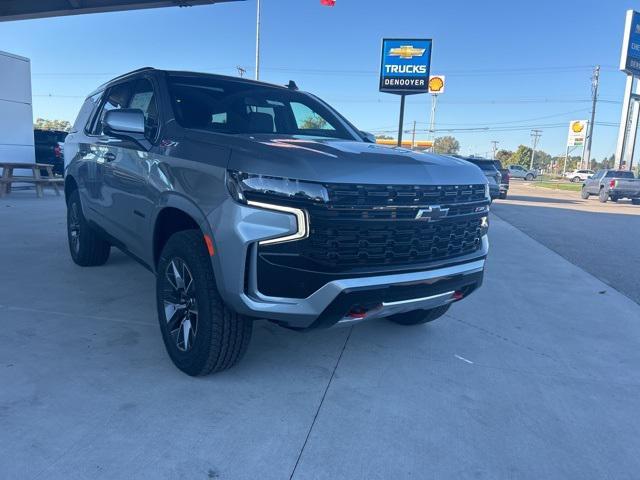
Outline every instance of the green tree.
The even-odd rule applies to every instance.
[[[383,134],[379,134],[381,135],[376,135],[375,139],[386,140],[393,140],[394,138],[394,137]]]
[[[301,129],[310,130],[321,130],[327,128],[327,121],[319,115],[314,113],[303,120],[301,127]]]
[[[498,160],[504,165],[508,164],[508,159],[512,156],[514,152],[502,149],[496,152],[496,160]]]
[[[435,153],[444,154],[454,154],[458,153],[460,149],[460,145],[458,141],[455,137],[451,136],[446,136],[442,137],[438,137],[434,140],[434,144],[433,148]]]
[[[531,157],[532,149],[524,145],[520,145],[507,161],[507,165],[520,165],[526,168],[529,168]]]
[[[68,132],[71,128],[70,122],[65,120],[50,120],[41,118],[37,118],[34,124],[34,129],[47,130],[55,130]]]

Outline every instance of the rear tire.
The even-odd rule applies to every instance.
[[[70,253],[73,260],[77,265],[84,266],[99,266],[106,263],[110,254],[110,244],[99,235],[89,224],[86,220],[83,214],[79,193],[76,189],[69,197],[67,207],[67,227],[68,241]]]
[[[571,180],[572,183],[579,183],[581,180],[581,178],[577,176],[575,178],[574,176]]]
[[[533,181],[534,177],[534,175],[530,173],[525,176],[525,180],[529,181]]]
[[[585,186],[583,186],[581,192],[581,198],[587,200],[589,199],[590,195],[587,191]]]
[[[505,200],[507,198],[507,194],[506,192],[499,194],[499,198],[502,200]]]
[[[227,369],[236,364],[246,352],[252,335],[253,322],[235,312],[225,305],[218,292],[209,255],[201,232],[197,230],[185,230],[172,235],[163,249],[158,263],[156,289],[158,316],[163,339],[167,352],[177,368],[191,376],[201,376]]]
[[[601,203],[605,203],[608,201],[609,197],[609,195],[604,188],[602,188],[599,193],[599,200]]]
[[[635,198],[631,200],[633,205],[640,205],[640,200],[639,198]]]
[[[400,314],[398,314],[387,317],[387,319],[395,323],[406,326],[423,324],[431,322],[439,318],[445,314],[451,306],[449,304],[429,310],[417,310]]]

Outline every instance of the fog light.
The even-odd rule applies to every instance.
[[[489,225],[489,220],[488,216],[483,216],[481,219],[481,235],[485,235],[488,233]]]

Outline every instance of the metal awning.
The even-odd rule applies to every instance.
[[[183,7],[212,4],[235,1],[246,1],[244,0],[144,0],[0,0],[0,21],[18,20],[91,13],[109,12],[148,8],[168,7],[172,6]]]

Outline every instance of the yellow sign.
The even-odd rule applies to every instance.
[[[570,122],[568,135],[567,146],[570,147],[584,146],[585,142],[586,133],[586,129],[588,122],[585,120],[575,120]]]
[[[428,85],[428,89],[429,93],[434,94],[440,94],[444,92],[445,88],[445,76],[441,75],[433,75],[435,76],[430,76]]]
[[[415,48],[410,45],[404,45],[397,48],[393,48],[389,50],[389,56],[398,56],[404,59],[411,59],[414,57],[419,57],[423,55],[426,49],[419,48]]]

